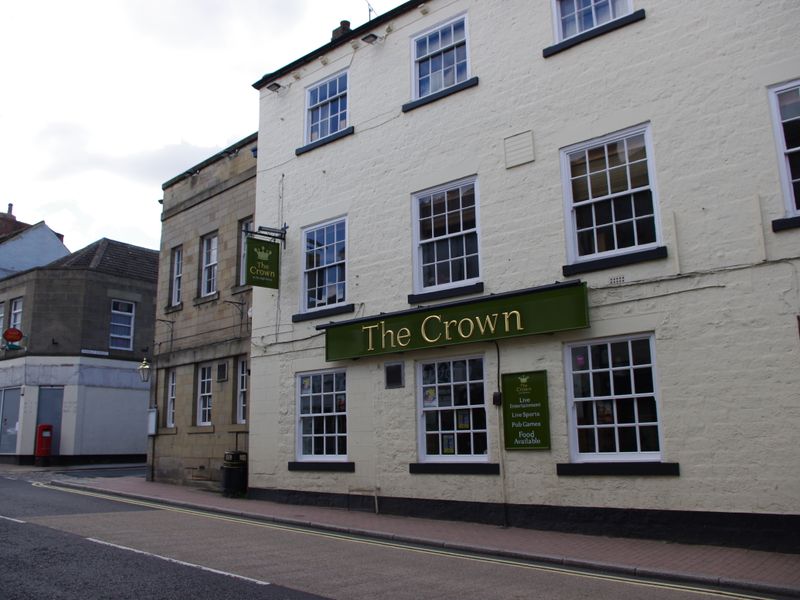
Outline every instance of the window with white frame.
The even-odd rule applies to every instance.
[[[331,370],[298,375],[298,457],[317,460],[346,458],[347,454],[347,405],[346,374],[345,370]]]
[[[201,245],[201,254],[202,258],[201,267],[201,296],[206,296],[214,294],[217,290],[218,239],[218,235],[214,233],[202,238]]]
[[[245,285],[246,281],[247,244],[248,232],[252,232],[254,228],[254,222],[252,217],[240,221],[239,229],[240,233],[239,248],[239,268],[238,285]]]
[[[424,362],[418,364],[418,400],[421,416],[419,450],[421,460],[450,460],[487,458],[487,419],[485,401],[485,385],[483,359],[478,357]]]
[[[658,397],[656,386],[654,342],[652,334],[570,344],[566,347],[565,368],[567,375],[571,446],[573,459],[577,462],[623,460],[660,460],[660,446]]]
[[[121,300],[111,300],[111,307],[110,332],[109,344],[109,348],[123,350],[132,350],[133,346],[135,307],[135,303]]]
[[[4,330],[5,328],[5,303],[4,301],[0,301],[0,331]]]
[[[303,275],[303,310],[312,310],[341,304],[346,301],[346,219],[335,221],[305,229],[303,235],[305,243]]]
[[[415,98],[422,98],[453,86],[468,79],[468,61],[467,50],[466,17],[461,17],[413,39],[415,78]]]
[[[242,424],[246,423],[247,419],[248,391],[248,361],[246,356],[238,359],[237,374],[237,389],[236,412],[236,422]]]
[[[201,426],[212,424],[211,420],[212,404],[213,399],[212,392],[212,365],[201,365],[198,370],[198,379],[197,388],[198,392],[197,403],[197,424]]]
[[[12,328],[21,329],[22,323],[23,302],[23,298],[19,297],[11,300],[10,307],[10,316],[9,327]]]
[[[348,121],[347,108],[348,72],[338,74],[310,87],[307,91],[307,129],[306,140],[308,144],[327,137],[345,129]]]
[[[170,306],[176,306],[182,303],[182,276],[183,260],[182,247],[179,246],[172,249],[171,256],[171,279]]]
[[[781,161],[779,166],[788,214],[792,216],[800,215],[800,80],[771,88],[770,95],[775,126],[775,136]]]
[[[624,16],[632,12],[632,0],[554,0],[554,12],[556,20],[557,36],[559,40],[564,40]]]
[[[415,287],[417,291],[430,291],[437,288],[446,288],[477,281],[480,277],[478,230],[478,203],[475,177],[418,193],[413,196],[414,235],[417,246],[414,256],[415,266]]]
[[[176,383],[176,369],[170,369],[167,376],[166,405],[166,417],[165,421],[166,427],[171,428],[175,426]]]
[[[566,218],[571,228],[568,237],[568,248],[571,262],[602,257],[655,247],[659,239],[656,209],[656,194],[653,180],[652,149],[649,127],[643,126],[570,147],[562,150],[562,168],[564,175],[565,204]]]

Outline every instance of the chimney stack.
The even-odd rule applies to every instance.
[[[342,20],[339,27],[333,30],[332,32],[331,43],[350,33],[350,21],[346,20]]]
[[[9,202],[8,207],[7,213],[10,217],[12,214],[13,208],[13,204]]]

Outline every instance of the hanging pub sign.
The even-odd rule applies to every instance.
[[[546,371],[534,371],[521,373],[503,374],[501,378],[503,425],[504,438],[506,450],[537,450],[550,448],[549,408]]]
[[[5,342],[5,348],[9,350],[16,350],[21,349],[20,342],[24,339],[24,335],[22,331],[14,327],[10,327],[4,331],[2,337]]]
[[[587,293],[586,284],[576,281],[493,295],[478,299],[410,310],[318,326],[326,332],[326,360],[330,361],[495,340],[589,327]]]
[[[246,243],[246,269],[245,284],[254,286],[279,289],[280,244],[252,237],[248,237]]]

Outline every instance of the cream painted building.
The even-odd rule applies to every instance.
[[[255,497],[525,526],[797,549],[800,502],[796,427],[800,419],[800,162],[800,40],[796,34],[800,5],[652,0],[591,1],[578,12],[572,0],[409,1],[351,32],[344,22],[337,39],[259,80],[260,114],[256,225],[289,228],[280,263],[280,290],[254,289],[250,431],[250,494]]]

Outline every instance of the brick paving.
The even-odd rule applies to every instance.
[[[314,527],[392,540],[570,566],[695,583],[737,587],[760,593],[800,597],[800,554],[786,554],[727,547],[683,544],[651,540],[606,537],[516,528],[505,528],[489,525],[386,515],[311,506],[282,504],[260,500],[222,497],[221,493],[202,489],[148,481],[140,476],[81,478],[59,476],[50,478],[60,484],[141,499],[155,500],[181,506],[277,522]],[[31,468],[0,465],[0,472],[17,471]]]

